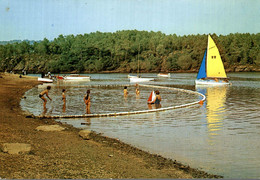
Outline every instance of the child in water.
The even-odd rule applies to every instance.
[[[66,90],[64,88],[62,91],[62,100],[64,103],[65,105],[66,101],[66,95],[65,94]]]
[[[127,86],[125,86],[124,89],[124,96],[127,96],[128,95]]]
[[[90,90],[87,90],[87,93],[84,97],[84,101],[86,105],[86,113],[89,114],[90,114]]]
[[[65,95],[66,90],[64,89],[62,90],[62,94],[63,108],[63,112],[67,111],[66,110],[66,93]]]
[[[136,88],[136,95],[139,95],[140,93],[139,88]]]
[[[47,89],[43,91],[39,94],[39,97],[45,102],[43,104],[45,110],[46,108],[47,99],[43,96],[46,95],[52,102],[52,100],[48,95],[48,93],[51,88],[51,86],[47,86]]]
[[[139,95],[140,93],[139,89],[139,85],[138,84],[134,85],[136,86],[136,95]]]

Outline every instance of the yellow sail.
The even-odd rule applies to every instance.
[[[221,59],[219,51],[215,43],[209,34],[208,39],[208,45],[207,58],[206,67],[207,77],[218,78],[227,78],[223,64],[223,63]]]

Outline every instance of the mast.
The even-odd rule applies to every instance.
[[[138,55],[138,66],[137,77],[139,77],[139,56],[140,46],[140,42],[139,42]]]
[[[209,40],[210,36],[208,33],[208,37],[207,48],[207,52],[205,62],[205,69],[206,77],[208,77],[207,66],[208,55],[209,47]]]

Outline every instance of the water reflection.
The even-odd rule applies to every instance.
[[[203,106],[206,110],[208,132],[210,136],[214,136],[219,135],[219,132],[223,125],[224,116],[226,111],[225,103],[226,101],[226,95],[228,86],[209,87],[197,86],[196,85],[196,90],[206,96],[206,102],[204,102]]]

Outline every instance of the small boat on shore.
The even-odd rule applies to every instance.
[[[62,77],[64,78],[62,79],[67,80],[82,81],[90,81],[90,76],[86,76],[78,74],[72,74],[70,75]]]
[[[62,76],[57,75],[59,76],[55,76],[57,80],[63,80],[65,78]]]
[[[156,75],[159,77],[171,77],[170,73],[160,73]]]
[[[53,79],[48,78],[46,77],[47,78],[38,77],[38,81],[45,83],[53,83]]]

